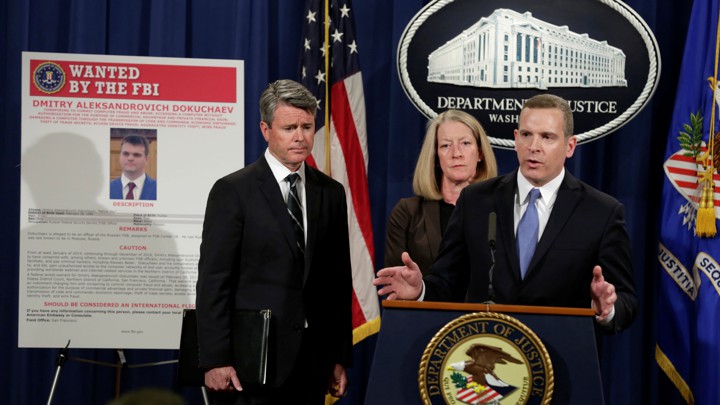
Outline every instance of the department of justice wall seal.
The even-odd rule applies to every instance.
[[[62,89],[66,81],[66,76],[64,71],[61,66],[53,62],[44,62],[37,66],[33,73],[33,81],[36,87],[41,91],[48,94],[56,93]]]
[[[544,345],[531,329],[513,317],[496,313],[472,313],[460,317],[447,324],[434,336],[424,351],[419,367],[419,387],[423,404],[549,404],[554,390],[554,375],[550,358]]]
[[[660,52],[653,31],[637,12],[620,0],[555,0],[551,3],[528,0],[431,0],[408,23],[398,43],[397,58],[398,77],[405,93],[418,110],[429,119],[449,109],[459,109],[473,115],[483,126],[493,147],[514,149],[513,131],[517,128],[520,112],[525,100],[548,91],[567,100],[574,114],[575,134],[579,145],[592,141],[616,131],[635,117],[649,102],[659,83],[661,64]]]

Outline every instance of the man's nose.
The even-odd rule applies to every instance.
[[[540,138],[537,136],[532,136],[529,144],[529,148],[532,150],[537,150],[539,147]]]
[[[295,141],[303,141],[305,137],[304,130],[303,128],[297,128],[293,133],[293,138],[291,138]]]

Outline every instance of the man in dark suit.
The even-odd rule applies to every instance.
[[[581,182],[563,169],[565,160],[573,155],[577,141],[573,134],[572,112],[566,101],[556,96],[545,94],[528,99],[520,113],[518,128],[514,131],[515,147],[520,167],[512,173],[466,187],[462,192],[444,235],[439,256],[424,279],[407,253],[402,254],[405,266],[390,267],[379,271],[374,284],[380,286],[379,295],[388,294],[388,299],[421,299],[431,301],[455,301],[484,302],[488,300],[503,304],[574,307],[592,307],[596,312],[597,323],[605,331],[615,333],[627,327],[635,317],[637,304],[632,277],[630,244],[622,205],[613,198]],[[490,295],[489,269],[493,260],[488,245],[489,213],[497,214],[495,265],[492,282],[494,296]]]
[[[124,137],[121,142],[121,149],[119,158],[119,162],[122,169],[122,175],[110,182],[110,199],[147,200],[157,200],[157,181],[145,173],[145,168],[148,162],[149,152],[149,143],[146,137],[142,135],[131,134]]]
[[[271,404],[284,403],[321,404],[327,392],[336,396],[344,395],[347,383],[346,367],[350,365],[352,341],[351,308],[352,293],[346,198],[342,185],[304,162],[312,150],[315,128],[314,119],[317,101],[308,90],[294,81],[280,80],[268,85],[260,99],[261,131],[268,144],[266,152],[254,163],[217,181],[209,194],[203,229],[196,300],[200,357],[200,367],[206,369],[205,384],[211,391],[214,403],[245,404]],[[243,330],[232,330],[231,315],[235,309],[267,309],[272,311],[267,387],[244,386],[232,365],[243,359],[233,359],[231,337]]]

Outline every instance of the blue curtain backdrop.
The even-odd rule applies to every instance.
[[[268,82],[280,78],[297,78],[304,0],[34,0],[0,0],[0,163],[1,217],[0,269],[3,285],[0,295],[0,378],[3,404],[37,404],[46,402],[56,369],[56,349],[17,349],[20,153],[20,84],[22,51],[228,59],[245,60],[246,162],[254,161],[266,147],[258,129],[258,97]],[[625,205],[633,249],[634,271],[641,308],[639,316],[629,331],[601,340],[601,364],[607,404],[664,403],[677,399],[674,395],[657,395],[669,383],[658,373],[653,358],[655,321],[653,314],[658,207],[662,175],[662,158],[692,2],[665,0],[628,0],[628,4],[648,23],[659,41],[663,64],[660,84],[650,104],[634,120],[614,134],[581,147],[566,165],[576,176],[619,199]],[[424,132],[425,119],[409,102],[398,81],[395,59],[398,40],[407,22],[428,2],[419,0],[364,0],[353,3],[366,97],[369,156],[369,183],[377,264],[382,265],[385,227],[388,214],[397,200],[411,194],[411,176]],[[63,366],[54,404],[102,404],[114,396],[116,370],[71,360]],[[173,387],[175,366],[159,366],[122,370],[122,391],[147,386]],[[174,351],[127,350],[129,364],[175,359]],[[114,362],[113,350],[70,350],[71,357]],[[496,150],[501,174],[514,169],[517,163],[513,151]],[[359,403],[363,399],[361,384],[356,384],[344,403]],[[201,403],[197,390],[178,390],[193,403]]]

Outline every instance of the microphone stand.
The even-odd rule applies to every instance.
[[[495,304],[494,300],[495,296],[493,284],[493,275],[495,264],[496,231],[497,224],[496,213],[492,211],[488,216],[488,245],[490,249],[491,263],[488,273],[488,300],[485,301],[484,304]]]
[[[489,243],[491,260],[491,264],[488,273],[488,300],[483,303],[490,304],[495,304],[494,299],[495,297],[493,283],[493,275],[495,264],[495,240],[490,240]]]

